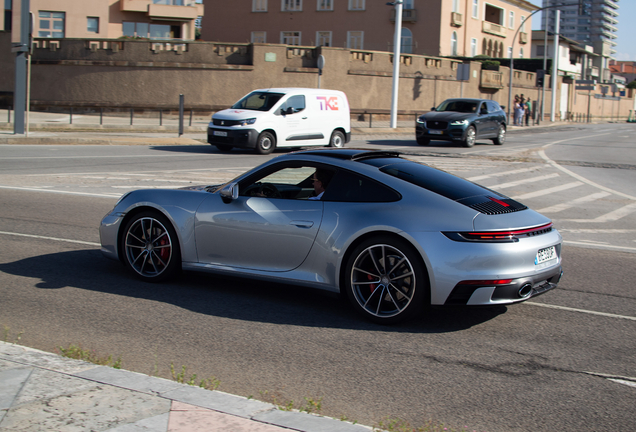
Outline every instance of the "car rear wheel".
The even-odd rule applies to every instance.
[[[378,236],[364,241],[353,250],[345,266],[344,288],[350,301],[355,309],[371,321],[382,324],[392,324],[412,317],[416,313],[420,311],[425,303],[430,301],[429,284],[419,256],[410,244],[403,240],[389,236]]]
[[[215,144],[215,145],[219,151],[224,152],[228,152],[232,150],[233,148],[233,146],[225,144]]]
[[[270,154],[274,149],[276,144],[276,140],[273,134],[269,132],[262,132],[259,136],[257,140],[256,148],[256,152],[260,154]]]
[[[465,147],[473,147],[475,143],[476,137],[476,132],[474,127],[473,126],[469,126],[466,131],[465,139],[463,143]]]
[[[154,282],[165,280],[175,275],[180,268],[181,260],[178,242],[175,230],[165,216],[156,211],[144,211],[134,216],[127,223],[120,241],[125,265],[139,277],[145,281]]]
[[[340,148],[344,147],[345,143],[345,139],[344,134],[340,131],[334,131],[331,136],[329,144],[330,147],[339,148]]]
[[[430,139],[426,138],[422,138],[418,137],[417,139],[416,137],[417,144],[423,146],[429,145],[430,141]]]
[[[505,126],[501,125],[500,124],[498,131],[497,136],[494,140],[493,138],[493,143],[496,145],[503,145],[505,141],[506,137],[506,130]]]

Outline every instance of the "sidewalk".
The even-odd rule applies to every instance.
[[[291,431],[314,432],[370,432],[372,428],[311,414],[280,410],[274,405],[217,391],[206,390],[168,380],[71,359],[26,347],[0,342],[0,431],[48,431],[169,432],[287,432]]]

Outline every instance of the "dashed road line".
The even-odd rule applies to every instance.
[[[578,205],[594,201],[612,195],[607,192],[599,192],[594,194],[593,194],[576,199],[568,202],[555,205],[536,210],[540,213],[554,213],[562,211]]]
[[[5,235],[9,235],[14,236],[31,238],[56,241],[63,242],[78,244],[101,247],[100,243],[89,242],[77,240],[66,239],[51,237],[35,235],[19,233],[8,232],[0,231],[0,234]]]
[[[34,192],[40,192],[51,193],[66,194],[83,196],[87,196],[105,198],[119,198],[122,194],[100,194],[83,192],[65,191],[51,189],[19,187],[5,186],[0,185],[0,189],[11,190],[18,190]]]
[[[517,199],[528,199],[546,195],[556,192],[561,192],[559,191],[567,190],[583,185],[583,182],[577,181],[546,189],[542,189],[537,191],[525,194],[511,197]]]
[[[636,317],[614,314],[581,309],[555,305],[540,303],[526,301],[524,304],[529,305],[541,307],[561,310],[575,312],[583,313],[613,318],[629,320],[636,321]]]

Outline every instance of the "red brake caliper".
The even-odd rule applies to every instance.
[[[375,284],[371,284],[369,285],[370,287],[371,293],[373,293],[377,287],[377,285]],[[367,275],[368,280],[372,280],[374,279],[371,275]]]

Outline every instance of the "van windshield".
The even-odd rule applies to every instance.
[[[268,111],[285,95],[280,93],[260,92],[252,92],[233,105],[231,109],[240,109],[262,111]]]

